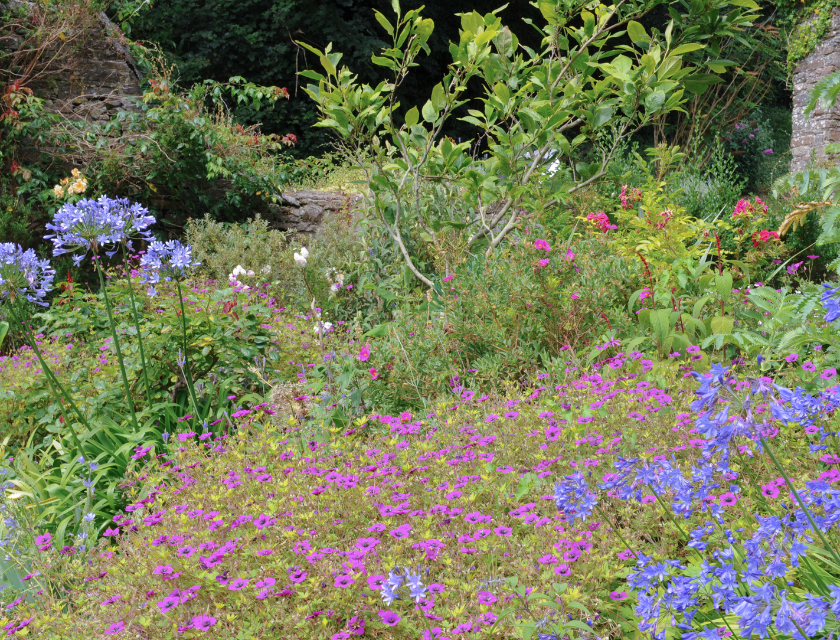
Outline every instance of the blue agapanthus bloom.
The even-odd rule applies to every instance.
[[[167,281],[174,279],[179,280],[185,277],[189,271],[200,264],[192,260],[191,252],[192,248],[188,245],[184,245],[175,239],[167,242],[153,241],[141,259],[142,282],[149,285],[148,292],[149,297],[157,294],[154,286],[162,280]]]
[[[827,312],[824,318],[826,322],[830,323],[840,318],[840,301],[835,297],[837,292],[840,287],[833,287],[828,283],[824,283],[822,285],[825,289],[821,297],[821,303]]]
[[[39,259],[33,249],[24,250],[18,245],[11,243],[0,243],[0,298],[8,298],[13,301],[18,296],[22,296],[31,302],[43,306],[47,305],[44,299],[52,284],[55,273],[47,259]]]
[[[84,199],[74,204],[67,203],[56,213],[52,223],[47,223],[46,228],[53,233],[44,237],[51,240],[54,246],[53,254],[57,256],[67,253],[77,253],[73,259],[76,265],[80,264],[89,250],[96,254],[101,249],[111,256],[116,250],[116,245],[133,239],[152,240],[149,229],[156,219],[144,207],[125,198],[111,198],[102,195],[98,200]]]
[[[572,475],[565,476],[555,487],[554,496],[555,503],[558,509],[570,517],[570,523],[579,518],[584,521],[592,512],[598,501],[597,494],[590,490],[586,479],[580,472]]]

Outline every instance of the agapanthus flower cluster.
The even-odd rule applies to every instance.
[[[150,244],[147,250],[141,257],[141,278],[143,283],[148,285],[148,295],[153,297],[157,293],[154,286],[161,281],[182,280],[189,272],[200,264],[193,261],[191,253],[192,249],[189,245],[183,245],[179,240],[172,240],[165,242],[155,241]]]
[[[47,304],[44,299],[52,286],[55,270],[51,268],[48,259],[39,259],[33,249],[24,250],[18,245],[11,243],[0,243],[0,297],[14,301],[17,296],[21,296],[33,303],[43,306]]]
[[[67,203],[56,213],[52,222],[45,226],[51,233],[44,237],[52,242],[54,246],[53,254],[57,256],[68,253],[76,253],[73,259],[76,266],[81,263],[89,250],[96,254],[101,250],[112,256],[116,249],[116,245],[136,239],[152,241],[149,229],[156,221],[146,208],[125,198],[110,198],[102,195],[98,200],[84,199],[74,204]]]

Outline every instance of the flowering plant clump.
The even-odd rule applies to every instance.
[[[622,185],[621,191],[619,195],[620,204],[622,209],[625,210],[631,209],[633,204],[641,202],[643,197],[642,189],[634,187],[628,189],[627,185]]]
[[[753,247],[758,247],[763,244],[769,242],[771,238],[779,241],[779,235],[777,231],[771,231],[764,229],[765,230],[757,231],[752,234]]]
[[[343,638],[386,631],[394,638],[450,638],[476,633],[505,639],[529,629],[560,636],[571,617],[580,628],[618,629],[610,619],[620,607],[623,579],[605,563],[617,553],[613,535],[599,518],[577,520],[588,496],[558,511],[555,483],[570,471],[596,469],[626,451],[628,438],[641,436],[638,426],[662,413],[673,416],[671,394],[630,374],[625,382],[596,374],[528,392],[527,396],[492,405],[471,390],[426,416],[373,414],[322,442],[294,429],[286,435],[272,427],[261,407],[240,417],[239,434],[231,439],[215,433],[200,441],[192,431],[177,435],[169,453],[150,461],[147,473],[166,474],[169,480],[115,518],[107,534],[116,546],[101,545],[85,555],[77,577],[86,584],[71,613],[46,615],[51,598],[42,597],[37,606],[20,608],[40,633],[65,633],[61,624],[73,624],[75,636],[143,630],[150,638],[207,629],[217,636]],[[656,514],[634,516],[647,523]],[[583,581],[587,589],[565,586]],[[46,550],[46,564],[57,550]]]
[[[747,199],[739,199],[732,213],[732,218],[749,218],[753,217],[757,214],[762,214],[768,212],[768,206],[762,201],[760,197],[756,196],[754,202]]]
[[[586,220],[594,225],[601,232],[605,233],[609,230],[614,230],[618,228],[617,226],[611,223],[607,215],[603,211],[596,213],[590,213],[586,216]]]
[[[81,173],[79,169],[75,168],[71,170],[71,176],[63,178],[60,183],[55,185],[52,190],[53,195],[57,198],[61,198],[66,196],[79,195],[85,192],[88,186],[87,179]]]

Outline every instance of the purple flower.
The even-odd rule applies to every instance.
[[[123,621],[119,621],[110,625],[104,632],[107,635],[115,635],[120,633],[125,630],[125,625]]]
[[[181,598],[177,597],[168,596],[159,602],[157,604],[162,613],[167,613],[173,608],[180,604],[180,599]]]
[[[389,532],[390,535],[398,539],[402,539],[408,537],[412,529],[411,525],[404,524]]]
[[[626,599],[630,595],[625,591],[612,591],[609,595],[612,600],[616,601],[620,601]]]
[[[367,578],[367,582],[370,589],[375,590],[381,590],[387,579],[384,575],[378,574],[376,575],[370,576]]]
[[[837,372],[835,368],[827,368],[821,373],[820,377],[823,379],[829,379],[833,377],[837,374]]]
[[[497,601],[496,596],[490,592],[486,591],[480,591],[478,594],[478,600],[479,604],[484,605],[490,605]]]
[[[810,361],[808,361],[801,365],[802,370],[809,372],[812,372],[816,370],[816,366]]]
[[[269,577],[262,580],[255,582],[255,588],[262,589],[276,585],[276,581],[273,577]]]
[[[200,615],[192,618],[191,622],[192,628],[201,631],[207,631],[211,627],[217,623],[217,619],[208,615]]]
[[[396,613],[391,611],[386,610],[384,611],[379,611],[378,614],[381,619],[383,624],[389,627],[395,626],[401,620],[401,616]]]
[[[240,578],[233,581],[228,587],[229,590],[234,591],[238,591],[242,589],[249,584],[249,580],[244,578]]]
[[[337,577],[335,581],[335,585],[337,588],[344,589],[350,586],[356,582],[352,577],[346,575],[342,575]]]

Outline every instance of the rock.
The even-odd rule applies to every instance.
[[[283,204],[269,204],[268,212],[263,215],[272,228],[288,231],[295,231],[305,233],[315,233],[327,216],[342,212],[348,213],[356,207],[362,198],[356,194],[345,194],[341,192],[325,192],[308,190],[283,194],[282,199]]]

